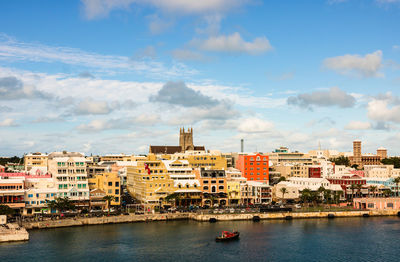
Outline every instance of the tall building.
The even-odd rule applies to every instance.
[[[387,158],[387,149],[382,147],[381,147],[377,149],[377,156],[378,156],[382,159],[380,160]]]
[[[191,128],[188,129],[186,133],[184,128],[181,128],[180,131],[180,135],[179,144],[181,148],[181,151],[184,152],[188,150],[194,150],[193,139],[193,129]]]
[[[360,140],[357,140],[353,141],[353,163],[352,165],[356,164],[356,165],[360,166],[362,165],[362,161],[361,156],[362,158],[361,151],[361,142]]]
[[[382,156],[387,155],[387,154],[386,150],[381,150],[378,155],[368,154],[362,154],[362,143],[360,140],[357,140],[353,141],[353,156],[349,157],[350,162],[350,166],[357,165],[359,169],[361,169],[366,165],[379,165],[383,164],[381,162]],[[380,150],[378,149],[377,153]]]

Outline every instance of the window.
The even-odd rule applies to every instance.
[[[387,203],[387,207],[389,208],[393,208],[393,203]]]
[[[374,203],[368,203],[368,208],[374,208]]]
[[[115,189],[115,194],[119,194],[119,189]]]
[[[33,194],[28,194],[29,199],[30,198],[33,197]]]
[[[112,186],[112,182],[108,182],[108,186]]]
[[[119,197],[115,197],[115,201],[114,199],[115,202],[119,202]]]
[[[219,186],[219,190],[224,190],[224,186]]]
[[[115,182],[115,186],[118,187],[119,187],[119,182]]]

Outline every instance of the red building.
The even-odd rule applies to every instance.
[[[309,178],[321,178],[321,168],[319,167],[309,167]]]
[[[327,180],[332,184],[337,184],[341,186],[345,195],[346,198],[347,196],[355,193],[354,190],[350,190],[351,185],[360,185],[363,189],[366,185],[366,180],[363,178],[357,175],[348,175],[350,176],[343,175],[345,176],[328,177]],[[360,194],[365,194],[365,190],[361,190]],[[368,194],[368,189],[367,192]]]
[[[243,176],[248,180],[252,181],[256,181],[268,183],[269,179],[269,157],[258,153],[256,154],[248,154],[250,155],[240,154],[238,157],[236,164],[236,168],[240,170]]]

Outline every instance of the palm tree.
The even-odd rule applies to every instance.
[[[103,197],[104,198],[102,199],[107,201],[108,213],[109,214],[110,214],[110,210],[111,202],[115,200],[115,197],[111,195],[107,195]]]
[[[361,184],[357,184],[356,186],[359,197],[361,197],[361,193],[362,185]]]
[[[369,187],[372,192],[373,196],[374,198],[375,196],[375,191],[377,190],[377,186],[371,186]]]
[[[393,181],[396,185],[396,195],[399,196],[399,187],[398,186],[400,182],[400,177],[396,177],[396,179],[395,177]]]
[[[325,191],[326,191],[324,187],[322,186],[320,186],[317,191],[318,193],[318,195],[321,199],[321,203],[322,201],[323,196],[325,200]]]
[[[307,203],[308,204],[311,199],[311,190],[307,188],[305,188],[301,193],[301,197],[300,197],[303,202],[303,203]]]
[[[280,191],[282,194],[282,203],[284,201],[284,197],[287,192],[287,189],[284,187],[283,186],[280,190]]]
[[[354,192],[356,188],[356,185],[355,184],[351,184],[350,188],[352,192],[351,198],[354,198]]]

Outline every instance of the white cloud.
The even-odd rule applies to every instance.
[[[0,121],[0,127],[5,127],[16,126],[16,124],[14,120],[15,119],[7,118],[2,121]]]
[[[384,122],[386,121],[400,123],[400,105],[396,104],[395,101],[396,99],[389,94],[386,98],[384,97],[373,98],[368,104],[367,108],[368,112],[368,116],[369,118],[377,121]]]
[[[107,102],[103,101],[96,101],[92,99],[87,99],[83,100],[77,104],[74,110],[74,113],[80,115],[92,114],[94,115],[109,114],[112,110],[112,109],[108,104]]]
[[[383,51],[379,50],[369,54],[367,54],[364,56],[347,54],[347,55],[329,58],[325,59],[323,63],[325,67],[332,70],[344,75],[353,75],[361,77],[381,77],[384,75],[380,71],[383,65],[382,62],[382,52]]]
[[[372,127],[371,123],[367,122],[357,121],[350,121],[345,127],[345,129],[352,130],[367,130],[372,128]]]
[[[115,122],[113,120],[99,119],[95,119],[97,120],[93,120],[86,124],[82,124],[77,127],[78,130],[84,132],[97,132],[116,128]]]
[[[250,118],[248,118],[241,120],[239,125],[238,127],[238,131],[244,133],[267,133],[272,131],[274,127],[274,125],[272,122],[262,119],[254,117]]]
[[[120,9],[128,10],[132,4],[149,5],[168,13],[172,13],[181,15],[215,13],[225,12],[249,2],[248,0],[205,0],[199,1],[177,0],[82,0],[83,5],[83,9],[87,18],[92,19],[106,17],[111,11]]]
[[[11,61],[22,61],[39,62],[52,63],[57,62],[82,67],[86,67],[103,71],[111,71],[112,73],[121,72],[136,72],[142,74],[156,76],[162,78],[175,77],[187,75],[194,75],[198,71],[190,69],[185,65],[181,63],[175,63],[168,67],[161,62],[145,60],[141,61],[134,60],[129,57],[112,55],[105,55],[84,51],[76,48],[47,46],[42,44],[20,42],[0,33],[0,60]]]
[[[191,41],[191,44],[201,50],[206,51],[214,52],[237,53],[244,53],[252,55],[256,55],[264,53],[273,49],[269,41],[266,37],[256,37],[253,41],[247,42],[242,39],[241,35],[237,32],[236,32],[231,35],[223,35],[211,36],[207,39],[195,39]]]

